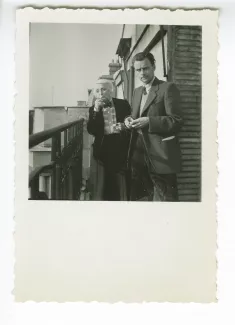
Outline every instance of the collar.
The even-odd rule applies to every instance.
[[[150,90],[155,79],[155,75],[152,80],[147,84],[145,84],[147,85],[143,84],[143,87],[145,87],[147,93],[149,93]]]
[[[112,105],[102,109],[105,111],[107,111],[109,109],[116,106],[114,106],[113,98],[112,98],[109,100],[111,104]]]

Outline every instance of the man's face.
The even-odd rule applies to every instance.
[[[144,60],[140,61],[135,61],[134,63],[134,67],[138,77],[144,84],[148,84],[153,78],[154,77],[155,65],[152,65],[150,61],[146,58]]]
[[[111,100],[112,95],[111,92],[111,86],[109,84],[105,83],[98,83],[100,84],[96,84],[94,92],[94,94],[97,99],[104,98],[104,97],[108,99],[109,100]]]

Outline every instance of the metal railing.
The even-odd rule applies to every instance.
[[[50,179],[50,199],[55,200],[79,200],[82,183],[82,167],[83,135],[83,125],[84,119],[80,119],[73,122],[64,124],[60,126],[34,134],[29,136],[29,149],[41,144],[46,140],[51,139],[51,163],[36,168],[29,174],[29,180],[30,200],[38,200],[49,199],[45,192],[40,190],[40,176],[47,174]]]

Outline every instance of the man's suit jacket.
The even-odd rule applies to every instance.
[[[87,129],[89,133],[95,137],[93,145],[93,156],[104,164],[107,169],[118,171],[125,167],[126,167],[126,162],[129,143],[129,132],[123,131],[118,134],[104,135],[104,120],[102,111],[94,112],[94,106],[92,106],[89,111],[89,117],[87,125]],[[116,113],[116,118],[117,122],[123,123],[126,116],[131,115],[131,108],[128,102],[122,99],[112,98]]]
[[[183,122],[180,104],[180,95],[178,90],[174,83],[169,82],[165,82],[155,78],[155,79],[149,92],[147,100],[142,111],[141,117],[145,116],[149,117],[149,125],[142,129],[142,131],[149,157],[154,165],[154,169],[157,173],[162,174],[179,173],[181,166],[181,155],[178,137],[177,134],[181,128]],[[132,103],[132,115],[134,119],[139,117],[140,106],[143,89],[143,86],[135,89],[134,91]],[[166,138],[174,136],[174,138],[168,140]]]

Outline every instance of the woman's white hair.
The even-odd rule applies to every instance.
[[[108,85],[108,87],[112,93],[114,89],[113,82],[111,80],[103,79],[98,79],[95,84],[94,90],[95,89],[96,89],[97,84],[103,84]]]

